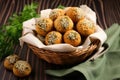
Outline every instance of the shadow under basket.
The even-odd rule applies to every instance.
[[[91,54],[95,54],[96,50],[97,52],[98,46],[100,42],[99,40],[93,40],[89,46],[88,47],[81,50],[77,50],[73,52],[56,52],[48,50],[47,50],[40,48],[34,46],[29,44],[28,45],[29,48],[32,49],[32,50],[34,53],[35,54],[41,59],[42,59],[48,62],[49,63],[62,65],[66,64],[69,65],[67,64],[72,64],[79,63],[84,61],[89,57],[93,55]]]

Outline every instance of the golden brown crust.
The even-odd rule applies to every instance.
[[[84,12],[81,8],[77,7],[70,7],[66,12],[65,14],[71,18],[74,23],[75,21],[75,23],[79,21],[79,20],[84,18],[85,16]]]
[[[13,54],[15,55],[11,55],[5,58],[4,63],[4,67],[9,70],[12,70],[14,65],[16,62],[17,61],[20,59],[17,55]]]
[[[52,31],[48,33],[45,38],[45,44],[49,45],[54,44],[60,44],[62,41],[62,34],[56,31]]]
[[[55,29],[60,32],[63,33],[69,30],[73,29],[73,23],[71,19],[67,16],[61,16],[59,17],[55,20],[54,25]]]
[[[36,31],[39,35],[44,36],[53,29],[53,21],[49,18],[40,18],[37,23],[36,26]]]
[[[57,20],[57,17],[62,16],[65,14],[64,10],[60,9],[54,9],[50,12],[50,15],[49,16],[51,20],[52,18],[53,22],[56,18]]]
[[[85,36],[89,36],[89,35],[94,33],[95,31],[95,26],[93,22],[85,18],[83,19],[78,22],[76,27],[78,32],[82,35]]]
[[[18,76],[19,77],[23,77],[28,76],[31,72],[32,70],[30,64],[28,62],[20,60],[21,61],[17,61],[14,65],[13,70],[14,75]]]
[[[76,46],[80,45],[81,41],[81,37],[79,33],[77,31],[73,30],[70,30],[66,32],[63,37],[64,37],[64,42],[70,44],[74,46]]]
[[[84,42],[84,36],[86,39],[86,37],[95,32],[95,26],[93,22],[85,18],[85,14],[83,10],[81,8],[77,7],[69,7],[64,10],[60,9],[53,9],[50,14],[49,17],[51,18],[42,18],[42,19],[40,18],[36,26],[36,32],[41,36],[45,38],[43,39],[40,38],[42,42],[46,44],[47,45],[58,44],[62,43],[62,38],[63,38],[64,42],[70,44],[74,46],[76,46],[80,45],[83,40]],[[75,40],[69,38],[67,37],[70,33],[73,36],[72,32],[73,33],[75,33],[77,37],[76,36]],[[62,34],[64,34],[64,36],[62,37]],[[82,38],[81,40],[81,36],[83,36]],[[75,25],[75,29],[74,27]],[[54,25],[53,24],[54,22]],[[53,28],[54,27],[54,30]]]

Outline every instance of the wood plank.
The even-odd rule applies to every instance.
[[[59,5],[68,6],[80,6],[81,4],[85,4],[92,8],[96,13],[97,15],[97,21],[100,26],[104,29],[106,29],[111,25],[114,23],[119,23],[120,25],[120,0],[71,0],[67,1],[63,0],[0,0],[0,27],[2,27],[2,25],[7,23],[8,18],[14,13],[18,13],[22,11],[23,7],[27,4],[29,4],[34,1],[38,2],[39,6],[38,7],[37,12],[40,13],[40,10],[50,8],[55,8]],[[22,49],[19,45],[15,45],[14,48],[14,53],[15,53],[21,57],[21,59],[28,61],[31,65],[33,70],[32,71],[31,75],[27,77],[23,78],[19,78],[13,75],[13,73],[5,69],[3,65],[3,61],[1,62],[0,63],[0,76],[1,80],[33,80],[52,80],[52,77],[49,76],[45,74],[45,70],[50,68],[59,69],[60,67],[56,65],[50,64],[40,59],[30,50],[26,44],[25,44]]]

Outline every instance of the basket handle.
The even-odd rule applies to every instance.
[[[100,40],[96,39],[91,39],[91,43],[92,42],[90,45],[94,44],[92,45],[98,45],[96,49],[97,49],[97,52],[89,59],[87,60],[92,61],[93,61],[97,58],[103,55],[104,54],[104,50],[105,52],[107,48],[103,47],[105,46],[100,46]]]

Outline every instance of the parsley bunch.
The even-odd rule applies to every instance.
[[[25,21],[34,17],[39,17],[39,16],[36,12],[36,10],[38,6],[38,4],[34,3],[29,4],[31,5],[25,5],[25,8],[24,6],[23,11],[18,14],[14,14],[9,18],[8,23],[7,25],[3,25],[1,29],[0,30],[0,60],[7,56],[11,54],[13,54],[13,46],[17,44],[19,44],[19,37],[21,37],[22,31],[22,23]]]

